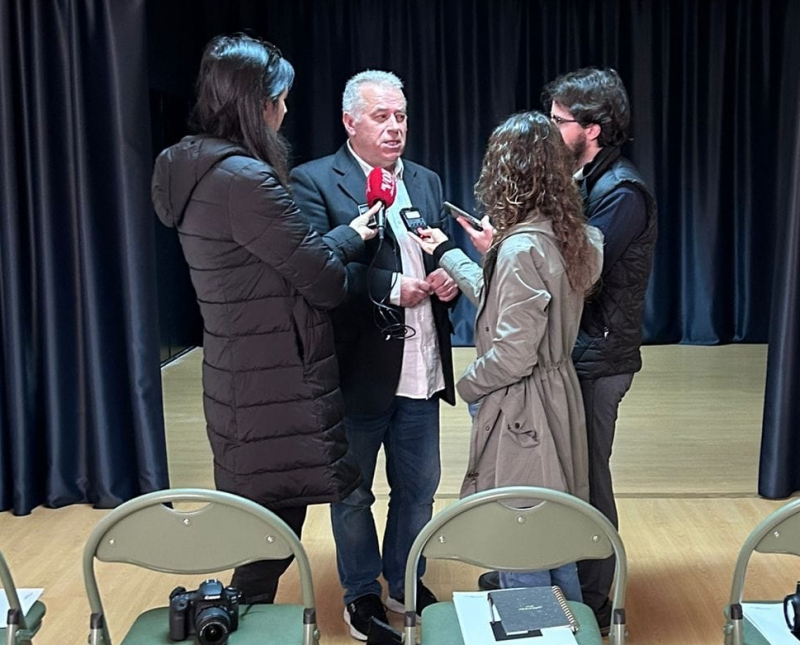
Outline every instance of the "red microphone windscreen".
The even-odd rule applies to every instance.
[[[367,177],[366,196],[367,202],[370,207],[374,205],[377,201],[381,201],[387,209],[395,202],[397,188],[395,178],[393,173],[385,169],[379,168],[373,168]]]

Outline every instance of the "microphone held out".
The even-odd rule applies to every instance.
[[[381,168],[373,168],[367,177],[366,196],[367,203],[371,208],[376,202],[381,202],[382,207],[376,215],[376,219],[379,239],[382,240],[384,236],[386,224],[386,208],[389,208],[394,202],[396,197],[397,191],[396,181],[393,173],[388,170]]]

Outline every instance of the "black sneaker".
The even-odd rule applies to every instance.
[[[373,617],[370,620],[370,627],[367,641],[367,645],[403,645],[403,634],[387,624]]]
[[[354,638],[361,641],[367,641],[370,629],[370,619],[374,617],[378,620],[384,623],[388,623],[388,620],[385,608],[379,596],[375,594],[367,594],[356,599],[352,602],[346,605],[344,611],[344,619],[350,629],[350,635]]]
[[[421,580],[417,581],[417,596],[416,609],[417,617],[420,618],[423,610],[427,607],[438,602],[436,596],[425,586]],[[387,597],[386,608],[393,612],[403,614],[405,611],[405,600],[403,595],[396,598]]]
[[[489,571],[480,575],[478,579],[478,586],[481,591],[490,591],[500,589],[499,571]]]

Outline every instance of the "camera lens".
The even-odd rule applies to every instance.
[[[213,623],[206,626],[199,635],[198,640],[205,645],[215,645],[224,643],[227,639],[228,630],[222,624]]]
[[[198,642],[202,645],[221,645],[227,642],[230,629],[230,619],[227,613],[223,609],[212,607],[204,610],[199,613],[196,620],[196,631]]]

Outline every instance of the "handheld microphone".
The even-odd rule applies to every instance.
[[[377,202],[381,202],[383,206],[376,215],[376,219],[379,239],[383,240],[386,224],[386,214],[385,210],[393,204],[395,200],[397,190],[396,181],[393,173],[385,169],[379,168],[373,168],[367,177],[366,194],[367,203],[371,207]]]

